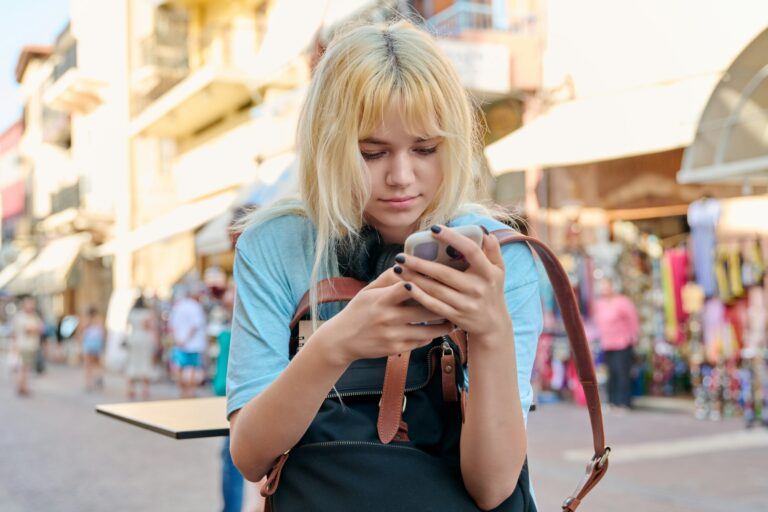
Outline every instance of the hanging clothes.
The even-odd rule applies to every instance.
[[[671,342],[677,340],[679,326],[678,325],[674,293],[674,288],[672,276],[672,267],[670,259],[666,253],[662,258],[661,267],[661,283],[663,296],[664,314],[664,325],[665,339]]]
[[[693,202],[689,207],[687,219],[691,230],[691,249],[696,280],[703,287],[707,298],[717,294],[717,286],[714,269],[715,257],[715,229],[720,218],[721,208],[720,202],[715,199],[701,199]]]
[[[681,343],[685,341],[685,322],[687,315],[683,307],[682,294],[682,289],[687,281],[688,267],[688,252],[684,249],[671,249],[667,254],[670,264],[672,290],[674,302],[674,312],[676,319],[677,333],[675,339],[676,343]]]

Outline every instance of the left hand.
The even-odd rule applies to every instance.
[[[469,264],[469,268],[463,272],[442,264],[426,260],[410,255],[403,255],[406,262],[399,264],[403,271],[399,275],[403,280],[412,284],[412,298],[434,313],[448,320],[471,335],[474,340],[498,338],[498,334],[511,332],[511,321],[504,298],[505,268],[499,242],[495,236],[484,234],[482,249],[468,238],[445,226],[440,226],[440,233],[433,233],[434,238],[449,244],[463,254]]]

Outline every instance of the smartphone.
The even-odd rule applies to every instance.
[[[469,267],[469,263],[465,259],[464,255],[448,244],[434,238],[432,231],[428,230],[417,232],[412,234],[406,239],[404,249],[404,254],[415,256],[429,261],[433,261],[444,264],[461,271],[465,271]],[[480,247],[482,247],[483,235],[482,229],[476,225],[466,225],[457,227],[452,229],[468,238]]]

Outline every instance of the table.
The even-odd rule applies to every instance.
[[[226,418],[226,397],[208,397],[200,398],[165,400],[108,404],[96,405],[96,412],[121,421],[176,439],[186,439],[229,436],[229,424]]]

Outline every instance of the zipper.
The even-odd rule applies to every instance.
[[[405,388],[404,392],[411,392],[425,387],[428,383],[432,374],[432,359],[433,353],[439,350],[443,350],[443,346],[447,344],[444,337],[443,345],[432,347],[427,354],[427,372],[428,376],[425,382],[417,385]],[[336,393],[338,392],[331,392],[326,395],[326,399],[336,398],[337,396],[344,397],[371,396],[381,395],[383,390],[375,390],[373,391],[351,391]]]
[[[305,444],[296,447],[296,449],[300,448],[317,447],[340,446],[374,446],[382,448],[396,448],[416,451],[420,453],[424,453],[423,451],[411,446],[407,446],[396,444],[383,444],[379,442],[367,441],[358,441],[341,440],[337,441],[325,441]]]

